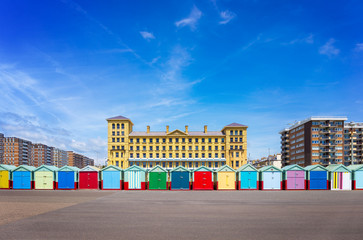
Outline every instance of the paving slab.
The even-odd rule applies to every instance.
[[[0,238],[7,239],[159,239],[285,239],[362,239],[363,233],[363,191],[355,191],[338,192],[330,191],[280,191],[276,192],[254,191],[249,192],[235,191],[188,191],[184,192],[162,191],[116,191],[89,201],[82,202],[72,206],[30,217],[6,224],[0,226]]]

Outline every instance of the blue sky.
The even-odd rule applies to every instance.
[[[359,1],[263,1],[255,0],[147,1],[81,1],[77,0],[51,1],[32,1],[2,0],[0,5],[0,131],[9,136],[16,136],[62,148],[76,151],[103,161],[107,157],[106,139],[106,118],[119,115],[127,116],[135,123],[134,130],[144,131],[149,124],[152,130],[164,130],[167,124],[172,129],[184,129],[184,125],[189,125],[189,130],[201,130],[205,124],[211,130],[219,130],[229,123],[236,122],[248,125],[248,153],[252,159],[267,155],[269,147],[272,154],[280,151],[280,140],[278,132],[292,122],[312,116],[348,116],[349,120],[363,121],[363,30],[363,3]]]

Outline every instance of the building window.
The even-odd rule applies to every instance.
[[[221,142],[224,143],[225,141],[224,137],[223,139],[222,137]]]
[[[139,151],[140,150],[138,145],[137,147],[136,145],[136,150]]]
[[[192,153],[189,153],[189,158],[192,158]]]
[[[182,150],[185,150],[185,146],[182,146]]]
[[[189,150],[191,151],[192,150],[192,146],[189,146]]]
[[[192,162],[189,162],[189,168],[192,168]]]
[[[125,135],[123,130],[122,132],[121,130],[121,135],[124,136]]]
[[[185,153],[182,153],[182,158],[185,158]]]
[[[189,138],[189,143],[192,143],[192,138]]]
[[[236,157],[239,157],[239,152],[236,152]]]
[[[218,168],[218,162],[215,162],[214,166],[215,164],[215,168]]]
[[[182,143],[185,143],[185,138],[182,138]]]
[[[143,153],[143,158],[146,158],[146,153]]]
[[[233,142],[233,138],[230,138],[230,142]]]
[[[197,168],[199,164],[198,162],[195,162],[195,167]]]
[[[221,154],[222,156],[223,159],[225,156],[225,154],[224,153]]]
[[[153,164],[152,162],[149,162],[149,167],[152,168]]]
[[[133,143],[133,139],[130,139],[130,143]]]
[[[143,151],[146,151],[146,146],[143,146]]]
[[[212,162],[208,162],[208,167],[211,168],[212,166]]]
[[[198,146],[195,146],[195,150],[198,150]]]
[[[159,150],[159,146],[156,146],[156,150],[158,151]]]
[[[212,154],[210,152],[208,155],[209,158],[212,158]]]
[[[124,142],[124,138],[121,138],[121,142]]]
[[[162,162],[162,167],[165,168],[166,166],[166,162]]]
[[[175,150],[179,150],[179,146],[175,146]]]
[[[169,158],[172,158],[172,153],[169,153]]]
[[[205,158],[205,154],[203,152],[202,154],[202,158]]]
[[[112,129],[115,129],[115,124],[112,124]]]
[[[218,153],[215,153],[215,158],[218,158]]]
[[[164,153],[162,154],[163,158],[166,158],[166,154]]]
[[[196,137],[195,142],[198,143],[198,138],[197,139]]]
[[[117,136],[120,136],[120,132],[118,130],[117,132]]]
[[[136,155],[136,158],[140,158],[140,156],[138,152]]]
[[[139,138],[137,138],[136,141],[136,143],[139,143]]]
[[[230,135],[233,135],[233,130],[230,130]]]
[[[239,161],[236,161],[236,166],[238,169],[239,165]]]
[[[179,158],[179,153],[176,153],[176,158]]]
[[[156,153],[156,158],[159,158],[159,153]]]
[[[130,153],[130,158],[133,158],[133,153]]]
[[[167,142],[166,141],[165,137],[164,139],[163,137],[163,143]]]
[[[198,158],[199,156],[197,152],[195,155],[195,158]]]
[[[218,146],[215,146],[215,150],[218,150]]]
[[[166,147],[164,145],[163,148],[162,148],[164,152],[166,149]]]
[[[238,130],[235,130],[235,135],[238,135]]]
[[[224,150],[224,146],[221,146],[221,150]]]
[[[115,136],[115,131],[112,131],[112,136]]]
[[[175,162],[175,167],[178,167],[179,166],[179,162]]]
[[[119,161],[116,161],[116,166],[119,167]]]
[[[172,146],[169,146],[169,150],[172,150]]]
[[[204,137],[203,139],[202,137],[202,143],[206,142],[205,141]]]
[[[172,143],[172,138],[169,138],[169,143]]]
[[[156,143],[159,143],[159,138],[156,138]]]
[[[115,146],[112,146],[112,150],[115,150]]]
[[[211,137],[210,139],[209,137],[208,142],[211,143],[212,141]]]
[[[116,158],[120,157],[119,156],[119,153],[117,151],[116,153]]]
[[[176,137],[175,142],[178,143],[179,141],[178,137],[177,139]]]
[[[235,142],[238,142],[238,138],[235,138]]]
[[[239,138],[239,141],[242,142],[242,138]]]
[[[185,167],[185,162],[182,162],[182,166]]]
[[[146,143],[146,139],[144,137],[143,139],[143,143]]]
[[[153,139],[151,137],[149,140],[150,143],[153,143]]]
[[[211,151],[212,150],[212,146],[210,146],[207,148]]]
[[[112,142],[115,142],[115,138],[112,138]]]
[[[151,146],[149,148],[151,152],[153,149],[153,147]]]

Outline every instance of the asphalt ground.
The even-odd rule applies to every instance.
[[[0,239],[134,239],[151,239],[155,240],[170,239],[283,239],[363,239],[363,191],[209,191],[83,191],[0,191],[0,219],[7,218],[8,220],[0,222]],[[13,218],[8,215],[15,212],[18,217]]]

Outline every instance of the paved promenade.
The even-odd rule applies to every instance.
[[[156,239],[160,240],[181,239],[284,239],[362,239],[363,233],[363,191],[336,192],[332,191],[281,191],[277,192],[257,191],[250,192],[234,191],[192,191],[184,192],[162,191],[21,191],[6,191],[0,191],[0,239],[135,239]]]

